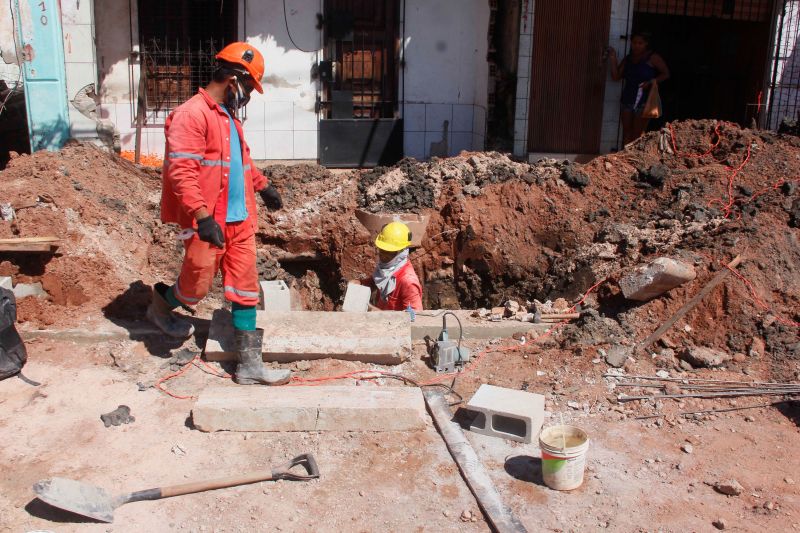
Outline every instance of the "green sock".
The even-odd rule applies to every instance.
[[[247,331],[256,331],[256,306],[244,306],[234,302],[232,305],[233,325],[236,330]]]
[[[175,297],[174,290],[174,285],[169,287],[164,291],[162,295],[164,299],[172,310],[182,305],[180,301]]]

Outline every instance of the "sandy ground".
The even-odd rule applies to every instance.
[[[138,385],[170,372],[165,359],[153,356],[143,343],[125,340],[94,344],[38,340],[29,343],[30,361],[25,374],[44,383],[36,389],[15,378],[0,384],[0,531],[222,531],[488,531],[488,526],[432,423],[425,431],[405,433],[203,433],[191,428],[189,415],[193,401],[172,399],[152,388],[139,392]],[[715,420],[661,426],[609,409],[572,410],[563,406],[572,396],[557,396],[542,381],[536,382],[536,368],[552,375],[564,363],[544,351],[542,364],[530,364],[514,377],[534,382],[529,390],[546,394],[551,418],[561,417],[586,429],[592,438],[585,484],[569,494],[552,491],[542,484],[538,447],[468,433],[469,438],[504,499],[530,531],[583,531],[604,528],[610,531],[712,531],[714,521],[722,518],[730,531],[800,531],[800,459],[795,452],[800,441],[797,419],[774,408],[718,415]],[[323,476],[316,482],[269,482],[158,501],[127,504],[116,511],[114,524],[85,523],[36,502],[30,487],[39,479],[60,476],[97,484],[116,493],[264,469],[304,452],[315,453]],[[483,359],[474,373],[456,388],[465,392],[501,370],[503,361],[519,354],[496,354]],[[195,394],[218,379],[194,369],[169,384],[174,391]],[[99,416],[121,404],[129,405],[136,421],[128,425],[105,428]],[[602,388],[604,365],[597,365],[572,380],[562,379],[562,385],[585,385],[590,389]],[[305,375],[329,375],[360,366],[355,363],[319,361]],[[715,492],[709,483],[734,478],[746,488],[739,497],[728,497]],[[414,376],[428,373],[420,360],[403,364],[401,370]],[[463,520],[464,510],[475,514],[477,521]],[[687,441],[693,446],[691,455],[680,449]]]

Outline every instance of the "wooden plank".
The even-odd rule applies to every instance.
[[[379,364],[400,364],[411,356],[411,336],[409,315],[404,312],[380,312],[348,313],[304,311],[281,312],[257,311],[257,326],[264,329],[263,356],[265,361],[287,362],[328,358]],[[234,360],[235,356],[232,320],[229,310],[216,310],[213,315],[205,352],[206,359],[210,361]]]
[[[741,261],[741,256],[736,256],[727,266],[726,268],[716,274],[714,278],[696,295],[688,302],[683,306],[669,319],[639,345],[638,350],[643,351],[658,340],[669,329],[679,320],[690,311],[718,285],[727,277],[731,269],[737,268]]]
[[[426,389],[423,393],[426,404],[447,447],[458,466],[468,486],[472,492],[493,530],[503,533],[508,532],[527,532],[526,528],[513,513],[503,502],[484,467],[458,424],[452,421],[452,415],[443,396],[440,392]]]
[[[0,239],[0,252],[52,252],[60,246],[62,242],[56,237],[30,237],[28,238]]]

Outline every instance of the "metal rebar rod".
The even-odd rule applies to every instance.
[[[712,391],[728,391],[733,390],[737,391],[746,390],[763,390],[767,389],[772,390],[800,390],[800,385],[755,386],[748,384],[744,384],[741,386],[732,386],[708,384],[681,384],[680,388],[685,390]],[[661,384],[639,383],[616,383],[616,387],[663,388],[666,386]]]
[[[650,376],[632,375],[628,375],[620,376],[606,373],[602,377],[611,377],[619,379],[638,379],[654,381],[688,382],[702,382],[709,383],[730,384],[728,383],[737,384],[762,385],[768,386],[773,385],[795,385],[800,387],[800,383],[782,382],[765,382],[724,380],[719,380],[696,378],[663,378]]]
[[[719,409],[714,409],[676,413],[678,414],[676,415],[685,416],[700,414],[708,414],[728,412],[753,409],[766,408],[790,402],[793,400],[784,400],[780,401],[765,404]],[[668,414],[662,413],[661,414],[641,416],[633,418],[636,420],[640,420],[665,417]]]
[[[710,398],[727,397],[750,396],[790,395],[800,395],[800,391],[793,392],[765,390],[756,392],[730,392],[712,393],[690,394],[676,394],[633,396],[628,396],[622,395],[618,396],[617,401],[621,402],[654,399],[689,398]]]

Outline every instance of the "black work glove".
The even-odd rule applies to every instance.
[[[271,210],[277,210],[282,208],[283,204],[281,197],[279,193],[275,187],[271,183],[269,185],[260,191],[258,191],[266,207]]]
[[[222,229],[212,216],[207,216],[207,217],[197,220],[198,229],[197,231],[199,239],[221,249],[224,247],[225,241]]]

